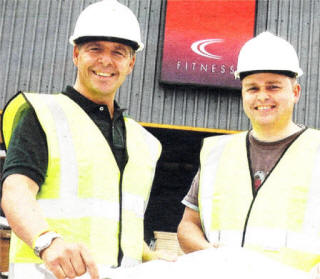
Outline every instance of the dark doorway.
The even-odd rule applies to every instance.
[[[181,204],[181,201],[188,191],[194,176],[198,170],[199,164],[199,155],[203,137],[218,135],[214,133],[167,129],[161,128],[147,128],[150,132],[161,141],[163,149],[156,171],[156,174],[145,217],[145,239],[148,244],[153,237],[153,231],[160,231],[175,232],[180,221],[184,210],[184,205]]]

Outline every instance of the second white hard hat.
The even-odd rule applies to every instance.
[[[140,28],[139,23],[135,15],[129,8],[115,0],[103,0],[90,5],[82,11],[77,20],[73,35],[69,38],[70,43],[74,45],[83,39],[97,38],[110,40],[111,41],[117,41],[131,46],[134,50],[139,51],[143,49],[144,45],[141,40]]]
[[[303,73],[299,65],[299,60],[296,51],[292,45],[284,39],[266,31],[262,33],[245,43],[241,49],[238,58],[237,70],[235,72],[235,77],[240,78],[242,73],[261,71],[269,71],[290,72],[294,73],[297,77],[302,75]]]

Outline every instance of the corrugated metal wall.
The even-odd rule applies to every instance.
[[[73,84],[75,77],[75,69],[72,63],[72,47],[68,42],[68,38],[72,31],[77,17],[82,9],[94,1],[82,0],[0,0],[0,88],[1,92],[0,109],[19,90],[44,92],[48,93],[62,90],[66,84]],[[121,105],[128,108],[128,113],[139,121],[166,124],[234,130],[241,130],[249,128],[249,122],[242,112],[240,92],[223,89],[174,86],[159,84],[166,4],[166,0],[118,0],[130,7],[138,17],[141,24],[146,49],[138,55],[136,66],[132,75],[122,87],[117,98]],[[319,117],[319,52],[320,0],[257,0],[257,16],[256,29],[258,33],[265,30],[269,30],[282,36],[292,42],[298,51],[305,75],[301,77],[302,91],[302,96],[295,113],[295,121],[314,127],[320,128]]]

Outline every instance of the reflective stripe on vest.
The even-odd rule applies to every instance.
[[[206,164],[201,166],[201,179],[207,182],[202,184],[200,189],[202,198],[199,204],[200,208],[201,215],[201,219],[205,233],[207,237],[210,242],[214,242],[217,236],[211,236],[212,214],[212,200],[214,191],[214,187],[211,186],[215,184],[216,174],[218,170],[219,159],[221,156],[226,144],[228,143],[231,138],[230,136],[218,136],[220,137],[210,138],[215,141],[210,143],[216,147],[210,154],[201,154],[208,157],[200,159],[206,161]],[[204,139],[204,142],[209,140],[208,139]]]
[[[201,172],[207,172],[200,175],[199,203],[201,220],[207,237],[212,242],[218,242],[223,245],[240,246],[244,239],[244,247],[255,249],[282,262],[307,271],[311,269],[314,264],[320,261],[320,212],[319,208],[320,194],[319,186],[320,152],[320,132],[312,129],[306,129],[290,146],[270,174],[254,198],[252,194],[252,188],[246,148],[246,132],[224,138],[210,138],[205,140],[201,153]],[[201,211],[205,203],[210,203],[211,199],[210,209],[211,213],[207,212],[203,215]],[[217,162],[216,172],[212,172],[208,166],[212,165],[211,160]],[[222,151],[218,143],[225,141]],[[210,224],[203,219],[209,216]],[[245,222],[248,216],[247,227]]]
[[[50,95],[26,93],[24,98],[21,94],[11,101],[4,111],[4,125],[3,129],[6,144],[10,142],[11,131],[19,116],[13,116],[26,105],[25,97],[34,108],[41,125],[46,134],[48,145],[48,167],[46,180],[37,196],[38,201],[43,210],[52,229],[62,234],[67,241],[78,241],[86,244],[93,253],[96,260],[99,264],[117,265],[119,216],[119,189],[120,173],[110,147],[98,128],[77,104],[63,94]],[[123,174],[122,185],[122,232],[121,245],[126,261],[130,265],[141,261],[143,246],[143,216],[147,204],[154,175],[156,163],[161,153],[161,144],[139,124],[129,118],[125,118],[127,143],[128,161]],[[10,256],[10,262],[40,262],[29,247],[13,235]]]

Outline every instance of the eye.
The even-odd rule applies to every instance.
[[[90,47],[89,50],[89,51],[94,52],[98,52],[102,49],[96,46],[92,46],[94,47]]]
[[[115,50],[114,52],[113,50],[114,55],[124,57],[126,56],[126,53],[123,51],[119,50]]]
[[[248,88],[247,87],[247,92],[252,93],[256,92],[257,90],[258,92],[258,87],[253,86]]]
[[[280,89],[281,87],[277,85],[271,85],[267,87],[268,90],[275,91]]]

